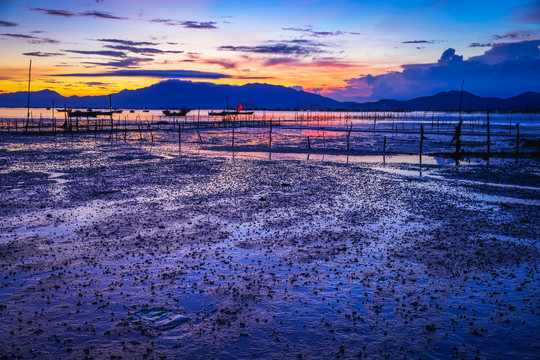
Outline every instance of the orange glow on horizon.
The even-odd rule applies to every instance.
[[[247,60],[242,65],[242,69],[224,69],[217,65],[203,67],[199,64],[190,64],[194,71],[213,71],[231,76],[230,78],[214,79],[185,79],[186,81],[203,82],[241,86],[250,83],[263,83],[288,87],[301,86],[306,92],[310,89],[322,89],[322,91],[315,91],[324,95],[326,89],[345,85],[344,79],[360,76],[363,72],[375,74],[385,72],[375,66],[361,65],[337,61],[323,61],[308,63],[297,63],[293,68],[283,64],[272,66],[265,66],[253,60]],[[54,76],[59,74],[72,73],[91,73],[86,68],[66,66],[58,66],[48,63],[40,64],[40,59],[34,59],[32,65],[32,72],[31,91],[38,91],[46,89],[54,91],[64,96],[99,96],[119,92],[123,90],[134,90],[150,86],[168,78],[115,76]],[[28,67],[11,67],[8,75],[0,79],[0,89],[5,93],[27,91]]]

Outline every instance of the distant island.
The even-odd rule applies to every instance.
[[[459,111],[461,93],[457,91],[441,92],[435,95],[416,98],[409,100],[397,100],[385,99],[374,102],[359,103],[355,102],[341,102],[316,94],[282,86],[256,83],[238,86],[176,80],[166,80],[145,88],[134,90],[125,90],[112,94],[113,108],[177,108],[182,107],[212,109],[226,108],[227,104],[234,109],[239,103],[246,109],[289,110],[293,109],[306,110],[387,111]],[[480,97],[464,91],[461,107],[463,111],[485,111],[540,112],[540,93],[528,92],[506,99],[491,97]],[[108,96],[75,96],[65,97],[51,90],[31,92],[30,101],[31,107],[50,107],[53,101],[56,107],[85,108],[107,108],[109,104]],[[27,92],[0,93],[0,107],[27,107]]]

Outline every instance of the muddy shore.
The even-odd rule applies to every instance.
[[[538,158],[456,166],[422,164],[259,159],[193,150],[187,146],[180,156],[174,143],[120,142],[88,136],[16,136],[2,133],[0,148],[0,329],[0,358],[143,358],[230,359],[425,358],[534,359],[540,351],[540,283],[538,272],[540,257],[540,166]]]

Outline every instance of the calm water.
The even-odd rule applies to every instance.
[[[280,121],[282,125],[312,125],[328,127],[358,127],[370,127],[375,129],[420,127],[420,125],[424,125],[426,129],[444,128],[456,125],[459,119],[459,114],[455,112],[336,112],[310,111],[273,111],[257,110],[250,116],[244,115],[239,117],[240,120],[269,120]],[[510,130],[515,129],[515,125],[519,122],[521,130],[529,132],[540,132],[540,116],[536,114],[490,114],[490,122],[493,127]],[[115,121],[141,122],[146,123],[171,119],[163,115],[162,110],[149,110],[145,112],[139,109],[131,113],[129,109],[124,109],[122,113],[112,116]],[[486,113],[467,113],[462,115],[465,128],[475,128],[479,129],[486,126]],[[65,115],[52,109],[40,108],[30,108],[30,116],[34,121],[42,117],[44,120],[57,119],[63,120]],[[27,108],[0,108],[0,119],[25,119],[27,115]],[[199,110],[194,109],[182,120],[189,122],[219,120],[219,117],[209,117],[208,113],[212,110],[204,109]]]

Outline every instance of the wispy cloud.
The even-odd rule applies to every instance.
[[[106,12],[94,11],[86,11],[88,12],[81,13],[80,16],[94,17],[96,18],[111,19],[116,20],[127,19],[124,17],[119,17]]]
[[[308,36],[315,37],[322,37],[335,36],[342,35],[347,33],[349,32],[339,31],[341,30],[335,31],[318,31],[311,28],[303,28],[285,27],[287,28],[282,28],[283,30],[288,31],[300,32],[303,33]]]
[[[11,22],[7,21],[0,20],[0,26],[9,27],[14,27],[19,25],[16,23]]]
[[[127,51],[134,53],[145,55],[162,54],[178,54],[183,52],[184,51],[172,50],[163,50],[155,48],[147,48],[149,47],[142,48],[134,46],[120,45],[105,45],[106,49],[107,48],[118,50]]]
[[[229,51],[249,53],[268,54],[282,55],[305,56],[322,53],[326,51],[320,48],[325,45],[302,39],[296,39],[286,42],[278,42],[270,41],[263,45],[253,46],[234,46],[230,45],[218,47],[218,50],[225,51]]]
[[[510,40],[523,39],[531,37],[531,32],[527,31],[514,31],[516,32],[511,32],[501,35],[496,34],[491,37],[495,40]]]
[[[272,58],[266,59],[263,63],[264,66],[271,66],[288,65],[297,64],[301,61],[295,58],[281,57],[275,57],[277,58]]]
[[[437,42],[433,40],[411,40],[409,41],[404,41],[401,43],[406,44],[433,44]]]
[[[216,26],[217,22],[209,21],[210,22],[187,21],[182,21],[171,19],[161,19],[158,18],[150,20],[150,22],[157,23],[161,23],[170,26],[181,26],[185,28],[194,29],[217,29],[218,27]]]
[[[491,47],[495,45],[495,43],[481,43],[476,42],[471,44],[468,46],[474,48],[481,47]]]
[[[22,54],[26,56],[41,57],[47,57],[60,56],[65,54],[59,53],[51,53],[36,51],[38,52],[27,52]]]
[[[86,64],[94,65],[112,68],[134,68],[138,67],[142,64],[147,63],[153,60],[152,58],[145,58],[127,57],[127,58],[116,60],[112,60],[104,62],[82,62]]]
[[[105,89],[111,84],[102,82],[94,81],[90,81],[92,82],[79,82],[79,84],[84,85],[90,87],[96,87],[101,89]]]
[[[200,64],[217,65],[218,65],[226,69],[234,69],[238,66],[236,62],[229,59],[213,58],[204,58],[199,55],[200,54],[191,53],[187,53],[188,59],[185,59],[181,61],[184,62],[195,62]]]
[[[135,41],[119,39],[97,39],[97,41],[109,43],[113,43],[118,44],[129,46],[144,46],[155,45],[159,45],[158,43],[142,41]]]
[[[184,28],[197,29],[217,29],[216,22],[204,22],[188,21],[184,21],[180,23]]]
[[[286,27],[282,28],[282,30],[302,33],[306,36],[321,38],[322,37],[336,36],[345,35],[362,35],[362,33],[356,32],[352,32],[339,30],[333,31],[326,31],[316,30],[309,26],[307,27]]]
[[[105,56],[121,58],[125,58],[126,56],[124,52],[108,50],[61,50],[65,52],[72,53],[86,55],[92,55]]]
[[[30,43],[35,44],[58,44],[61,42],[59,41],[54,39],[37,37],[31,36],[31,35],[11,33],[2,33],[4,34],[0,34],[0,35],[9,37],[14,38],[22,39]]]
[[[358,68],[362,65],[345,61],[331,57],[320,58],[307,61],[296,58],[286,57],[274,57],[263,60],[263,66],[289,66],[293,65],[297,67],[330,68],[342,69],[351,68]]]
[[[67,10],[51,9],[28,7],[29,10],[43,13],[47,15],[66,17],[73,17],[78,16],[87,17],[91,17],[116,20],[121,19],[125,19],[127,18],[117,16],[106,12],[96,11],[88,11],[81,13],[75,13]]]
[[[130,77],[152,77],[156,78],[199,79],[214,79],[231,78],[230,75],[220,73],[206,72],[187,70],[115,70],[117,71],[112,71],[96,73],[82,73],[60,74],[53,75],[51,76],[72,77],[103,77],[107,76]]]
[[[41,12],[45,14],[54,16],[71,17],[75,16],[76,14],[72,12],[64,10],[50,9],[37,8],[29,7],[29,10]]]

